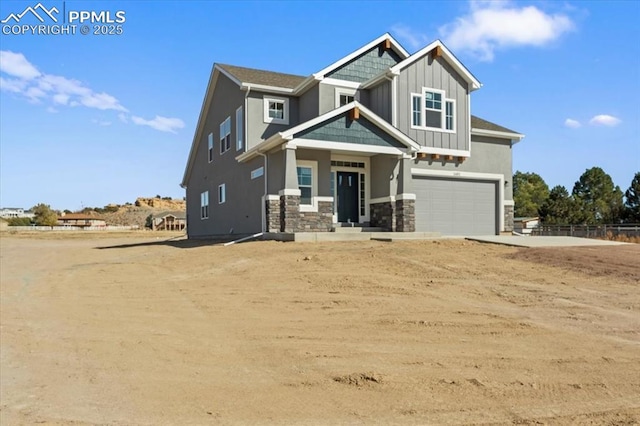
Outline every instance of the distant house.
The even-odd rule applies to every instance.
[[[8,219],[15,218],[22,218],[24,217],[29,218],[33,218],[34,214],[30,211],[26,211],[22,208],[13,208],[10,207],[6,208],[0,208],[0,218]]]
[[[186,212],[182,211],[166,211],[152,216],[152,230],[157,231],[163,230],[176,231],[184,230],[186,227]]]
[[[72,226],[84,228],[89,227],[105,227],[106,223],[104,219],[97,217],[84,214],[71,213],[58,217],[57,226]]]
[[[471,114],[471,95],[482,85],[441,41],[437,40],[411,55],[390,35],[384,34],[316,73],[301,76],[215,63],[209,80],[182,183],[187,193],[188,235],[197,238],[223,234],[326,232],[342,226],[372,226],[394,232],[436,232],[446,235],[481,235],[511,232],[513,228],[512,169],[512,148],[524,135]]]
[[[540,226],[540,217],[518,217],[514,219],[514,231],[518,233],[526,235],[530,235],[534,229]]]

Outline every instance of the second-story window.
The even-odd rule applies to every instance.
[[[222,154],[229,150],[231,145],[231,118],[227,117],[225,121],[220,124],[220,154]]]
[[[214,147],[213,133],[209,133],[208,138],[208,161],[211,162],[213,161],[214,151],[213,153]]]
[[[278,98],[264,97],[264,123],[283,124],[289,124],[289,100],[285,98]]]
[[[239,107],[236,111],[236,150],[241,151],[244,145],[243,132],[244,127],[243,112],[243,108]]]
[[[411,94],[411,126],[414,128],[447,132],[455,132],[455,100],[446,98],[446,94],[443,90],[428,88],[424,88],[422,94]]]

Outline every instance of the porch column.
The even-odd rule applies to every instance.
[[[397,193],[395,202],[396,220],[396,231],[401,232],[415,232],[415,195],[412,190],[411,159],[404,158],[399,160],[399,167]]]
[[[300,191],[298,187],[296,148],[285,147],[285,166],[284,189],[279,192],[280,198],[280,232],[296,232],[300,231]]]

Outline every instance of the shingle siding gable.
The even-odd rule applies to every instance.
[[[400,62],[401,58],[392,50],[384,50],[381,46],[377,46],[328,73],[326,77],[334,78],[344,80],[358,82],[364,82],[368,80]]]

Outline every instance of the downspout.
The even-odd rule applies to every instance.
[[[262,233],[266,232],[266,208],[267,186],[267,156],[259,151],[257,153],[264,158],[264,193],[262,197],[261,216],[261,227]],[[248,112],[248,97],[251,90],[251,86],[246,86],[246,91],[244,103],[244,108],[245,112],[244,116],[245,122],[245,153],[248,149],[248,125],[249,121]]]
[[[267,159],[267,155],[258,151],[257,150],[258,155],[262,156],[264,159],[264,173],[263,177],[264,181],[264,194],[262,198],[262,206],[261,210],[262,216],[262,233],[266,233],[266,199],[268,190],[267,185],[268,168],[267,167],[268,162]]]

